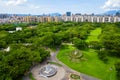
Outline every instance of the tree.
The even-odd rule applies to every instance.
[[[90,47],[95,49],[100,50],[102,48],[102,44],[100,42],[96,41],[92,41],[88,43]]]
[[[120,57],[120,52],[119,54],[120,50],[120,30],[118,26],[113,24],[111,26],[110,24],[108,25],[103,28],[101,36],[100,36],[102,44],[104,45],[105,49],[109,54],[108,55],[119,57]]]
[[[118,63],[115,64],[115,65],[117,73],[117,80],[120,80],[120,62]]]
[[[25,46],[22,44],[13,44],[12,46],[11,44],[11,48],[10,52],[1,52],[0,55],[2,55],[0,58],[1,62],[0,60],[0,79],[3,80],[16,80],[19,76],[20,78],[22,74],[23,76],[25,72],[29,70],[29,69],[33,64],[33,63],[37,62],[41,62],[49,56],[49,52],[44,50],[44,49],[38,46]]]
[[[76,38],[73,39],[73,44],[79,49],[83,49],[87,48],[87,43],[83,40]]]

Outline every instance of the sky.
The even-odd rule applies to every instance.
[[[59,13],[63,14],[67,12],[68,11],[72,12],[73,14],[76,13],[88,14],[95,13],[95,14],[104,13],[105,11],[112,10],[119,10],[120,8],[120,0],[0,0],[0,13],[21,14],[41,14],[46,13],[44,14],[53,13]]]

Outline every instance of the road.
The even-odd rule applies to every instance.
[[[58,49],[54,52],[51,52],[51,56],[50,60],[54,62],[56,62],[62,65],[62,67],[66,70],[66,74],[73,73],[74,73],[81,76],[82,80],[101,80],[96,78],[95,78],[91,76],[78,72],[70,68],[66,65],[57,59],[57,57],[56,57],[59,52],[60,48],[56,48]],[[64,78],[64,80],[65,80],[65,79]]]
[[[61,80],[69,80],[69,77],[70,73],[74,73],[78,75],[80,75],[81,79],[82,80],[100,80],[98,79],[93,77],[82,73],[76,71],[70,68],[66,65],[57,59],[57,57],[56,57],[59,52],[60,48],[57,48],[57,50],[53,52],[51,51],[50,55],[51,53],[51,55],[49,59],[48,60],[49,61],[53,62],[57,62],[57,63],[61,64],[65,71],[65,75],[63,79]],[[30,80],[29,77],[29,75],[27,75],[23,77],[23,80]],[[45,61],[40,65],[44,65],[47,64],[47,60],[46,61]],[[32,67],[34,68],[38,66],[37,64],[36,66]],[[31,72],[31,71],[30,70],[30,72]]]

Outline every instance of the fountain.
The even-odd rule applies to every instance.
[[[46,78],[53,76],[57,73],[57,72],[56,68],[49,64],[48,65],[41,67],[40,70],[39,75]]]

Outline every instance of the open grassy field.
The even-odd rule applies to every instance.
[[[90,49],[82,50],[84,60],[82,60],[78,62],[76,62],[70,61],[69,54],[70,56],[70,52],[76,49],[74,46],[70,45],[63,45],[61,48],[61,49],[58,55],[57,56],[58,59],[65,64],[71,68],[79,72],[87,74],[95,77],[100,79],[101,80],[117,80],[116,77],[116,72],[114,64],[116,60],[119,60],[117,59],[109,58],[108,64],[106,64],[98,58],[98,54],[94,49]],[[88,40],[87,38],[86,42],[95,41],[99,41],[99,38],[98,37],[101,33],[101,28],[97,28],[97,29],[91,31],[90,36],[88,36]]]
[[[7,33],[3,31],[0,32],[0,37],[1,39],[6,36],[7,36]]]
[[[72,50],[77,49],[71,45],[66,46],[64,45],[63,45],[58,55],[57,56],[58,59],[65,64],[71,68],[79,72],[80,72],[93,76],[102,80],[116,80],[116,73],[114,65],[114,62],[112,62],[108,64],[103,63],[98,57],[96,52],[94,51],[96,50],[90,49],[86,50],[82,51],[82,52],[84,56],[82,57],[86,59],[84,60],[79,61],[81,62],[76,62],[70,61],[69,55]]]
[[[90,35],[89,35],[87,40],[86,41],[86,42],[95,41],[99,41],[98,37],[101,33],[101,28],[97,28],[97,29],[91,31]]]

